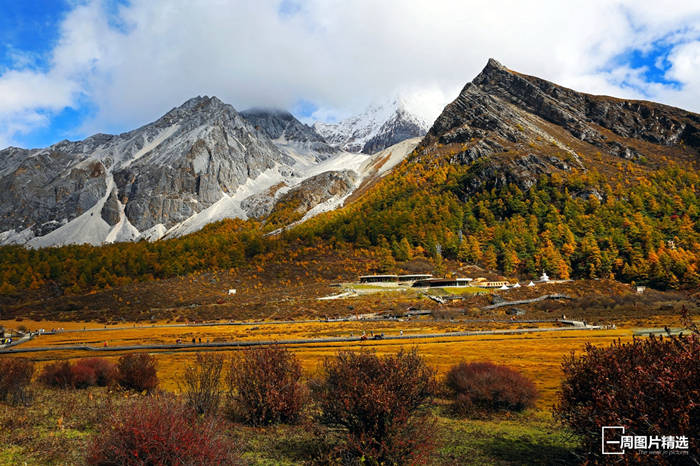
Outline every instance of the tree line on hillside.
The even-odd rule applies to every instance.
[[[501,271],[506,276],[538,276],[542,271],[559,278],[613,278],[647,284],[661,289],[692,287],[700,283],[700,177],[697,172],[673,166],[646,174],[632,167],[617,177],[606,177],[595,171],[573,173],[565,178],[556,174],[541,177],[527,192],[512,184],[498,189],[485,190],[475,195],[465,196],[465,172],[454,166],[427,167],[412,165],[411,171],[390,177],[363,200],[346,208],[314,219],[285,234],[289,240],[300,237],[312,243],[319,239],[346,242],[363,247],[376,247],[400,261],[410,259],[412,255],[426,253],[434,258],[440,256]]]
[[[71,294],[123,285],[135,281],[158,279],[184,275],[197,271],[211,269],[228,269],[242,265],[252,258],[269,252],[274,242],[264,238],[259,223],[234,219],[209,225],[200,231],[177,239],[154,242],[119,243],[101,246],[81,245],[36,249],[13,246],[0,247],[0,294],[9,294],[26,289],[37,289],[52,284]]]
[[[0,247],[0,295],[53,285],[70,294],[123,285],[131,282],[172,277],[214,268],[226,269],[241,266],[266,254],[281,259],[301,243],[309,247],[323,244],[337,248],[372,248],[385,268],[417,256],[430,256],[439,265],[444,258],[480,265],[508,276],[534,277],[544,271],[556,278],[613,278],[663,289],[691,288],[700,284],[700,173],[674,164],[655,171],[645,171],[631,163],[621,166],[614,176],[605,176],[593,170],[570,173],[566,178],[557,174],[542,176],[526,191],[513,184],[467,196],[468,170],[462,166],[413,162],[402,165],[359,200],[345,208],[320,215],[277,236],[264,236],[270,227],[253,220],[224,220],[185,237],[155,242],[118,243],[99,247],[84,245],[33,250],[17,246]]]

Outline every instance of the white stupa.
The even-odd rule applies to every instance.
[[[540,281],[545,282],[549,281],[549,277],[546,273],[544,270],[540,278]]]
[[[498,289],[503,290],[507,290],[509,289],[507,285],[503,285]]]
[[[518,283],[516,283],[511,287],[514,288],[519,288],[522,286]]]
[[[527,286],[529,287],[533,287],[535,286],[534,282],[530,281]]]

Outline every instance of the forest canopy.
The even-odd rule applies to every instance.
[[[122,285],[131,282],[185,275],[199,270],[237,267],[263,253],[282,254],[299,244],[316,245],[321,243],[338,248],[358,247],[376,249],[380,256],[403,262],[417,255],[477,264],[510,277],[533,277],[544,271],[556,278],[611,278],[666,289],[696,287],[700,282],[700,202],[699,198],[700,176],[697,171],[673,164],[653,171],[628,163],[613,176],[604,176],[594,170],[542,176],[526,191],[513,184],[466,195],[467,166],[406,161],[362,197],[344,208],[323,214],[275,236],[264,235],[272,228],[254,220],[227,220],[210,225],[200,231],[183,237],[155,242],[120,243],[102,246],[78,245],[34,250],[16,246],[0,247],[0,293],[5,294],[52,285],[72,294]]]

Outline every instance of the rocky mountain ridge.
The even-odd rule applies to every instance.
[[[536,77],[526,75],[510,70],[491,58],[481,73],[463,88],[459,96],[444,109],[418,147],[419,157],[427,158],[447,153],[450,163],[472,166],[464,180],[465,188],[469,193],[485,188],[499,187],[512,183],[526,189],[536,182],[539,175],[557,172],[567,172],[572,169],[585,170],[600,163],[595,159],[606,160],[609,166],[616,159],[624,159],[639,163],[659,163],[659,155],[663,153],[697,161],[700,150],[700,116],[691,112],[651,102],[625,100],[604,96],[596,96],[575,91]]]
[[[147,230],[152,235],[188,218],[217,201],[223,193],[234,192],[248,180],[268,171],[290,172],[294,161],[282,152],[266,137],[260,134],[230,106],[213,97],[197,97],[170,111],[156,121],[133,131],[117,135],[98,134],[79,142],[62,141],[46,149],[26,150],[11,148],[0,152],[0,184],[2,188],[0,214],[0,229],[3,242],[26,242],[31,246],[43,246],[76,242],[98,243],[136,239]]]
[[[311,126],[305,125],[290,113],[284,110],[276,109],[252,108],[241,112],[241,116],[251,123],[256,129],[262,131],[282,150],[292,155],[296,153],[311,155],[320,161],[328,158],[341,150],[328,144],[322,136]]]

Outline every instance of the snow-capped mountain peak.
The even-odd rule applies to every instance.
[[[63,141],[46,149],[0,151],[0,243],[25,243],[36,247],[86,242],[94,244],[137,239],[141,232],[165,230],[191,217],[264,173],[275,171],[281,176],[291,172],[295,161],[283,152],[264,134],[257,131],[230,106],[216,98],[203,96],[190,99],[155,121],[135,130],[117,135],[98,134],[77,142]]]
[[[425,120],[409,110],[407,102],[403,97],[396,97],[385,102],[372,104],[362,113],[348,118],[337,123],[326,123],[318,122],[314,124],[314,128],[330,144],[350,152],[375,153],[406,139],[423,136],[429,130],[429,125]]]

